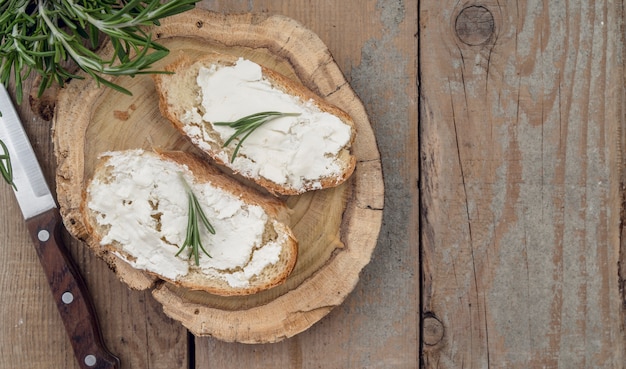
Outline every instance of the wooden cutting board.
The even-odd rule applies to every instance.
[[[170,55],[154,67],[160,69],[183,53],[192,57],[211,51],[239,55],[276,70],[297,81],[350,114],[356,123],[357,136],[353,149],[358,161],[354,175],[344,184],[335,188],[283,199],[293,211],[291,225],[299,242],[298,264],[284,285],[250,296],[223,297],[177,287],[131,268],[121,260],[93,246],[92,251],[105,259],[120,278],[132,288],[151,289],[155,299],[161,303],[166,314],[179,321],[197,336],[209,335],[222,340],[249,343],[275,342],[302,332],[326,315],[332,308],[342,303],[358,282],[360,270],[369,262],[376,244],[381,224],[384,191],[379,153],[364,107],[347,82],[323,42],[313,33],[289,18],[253,14],[227,15],[195,10],[164,20],[161,25],[150,30],[159,42],[170,49]],[[181,136],[160,113],[152,79],[149,75],[109,79],[131,91],[132,97],[100,86],[91,79],[73,80],[59,94],[54,117],[54,142],[57,161],[57,195],[65,225],[73,236],[89,244],[91,240],[80,213],[81,196],[84,182],[90,177],[99,154],[106,151],[136,148],[196,151],[185,138]],[[100,51],[104,55],[113,55],[109,44]]]

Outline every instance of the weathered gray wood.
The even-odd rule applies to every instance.
[[[618,274],[622,209],[623,95],[623,4],[606,1],[484,1],[480,3],[425,1],[421,2],[421,147],[423,204],[422,223],[424,285],[424,360],[426,368],[623,368],[625,363],[624,314]]]

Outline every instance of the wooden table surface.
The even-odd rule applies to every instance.
[[[200,2],[197,7],[220,12],[249,12],[287,15],[317,34],[327,45],[341,70],[366,108],[380,148],[386,193],[382,228],[376,249],[356,288],[346,301],[307,331],[275,344],[253,345],[226,343],[210,338],[194,338],[179,324],[166,317],[148,292],[129,291],[102,262],[66,234],[67,241],[93,295],[107,346],[122,359],[122,368],[420,368],[626,368],[626,350],[624,277],[626,273],[626,251],[622,240],[625,194],[622,156],[624,152],[624,4],[620,1],[485,1],[479,2],[396,0],[225,0]],[[0,368],[78,368],[10,187],[0,185]],[[49,112],[25,102],[18,108],[52,189],[55,170]]]

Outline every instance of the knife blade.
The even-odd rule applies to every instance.
[[[61,316],[80,368],[87,369],[108,369],[119,368],[121,362],[105,346],[94,307],[82,276],[63,242],[60,231],[62,222],[56,203],[43,174],[31,145],[5,86],[0,83],[0,138],[7,147],[13,170],[14,191],[43,268],[59,312]]]

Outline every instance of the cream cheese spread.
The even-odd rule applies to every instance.
[[[106,164],[108,172],[107,178],[95,178],[88,188],[90,199],[88,207],[98,214],[96,218],[99,225],[108,229],[101,241],[101,245],[116,244],[120,250],[116,254],[136,268],[160,274],[169,279],[176,280],[189,273],[191,267],[195,267],[193,259],[189,260],[187,251],[175,256],[185,239],[187,227],[188,203],[187,191],[182,176],[198,199],[204,212],[215,229],[215,234],[209,234],[202,226],[202,244],[211,257],[207,256],[200,251],[200,270],[205,274],[225,280],[232,287],[246,287],[253,276],[260,273],[266,266],[277,263],[281,251],[280,240],[260,245],[268,217],[260,206],[247,204],[233,194],[215,187],[208,183],[197,183],[187,167],[161,158],[157,155],[139,150],[130,151],[104,153],[109,158]]]
[[[208,127],[219,134],[221,142],[225,142],[236,130],[227,126],[215,126],[210,122],[231,122],[252,114],[268,111],[276,111],[284,113],[298,113],[298,116],[282,117],[268,122],[257,129],[244,141],[234,162],[230,163],[230,155],[224,151],[220,153],[220,159],[234,170],[251,178],[262,177],[279,185],[300,190],[306,186],[313,189],[318,188],[320,178],[340,176],[343,171],[342,164],[337,158],[338,153],[351,141],[352,127],[344,123],[335,115],[322,111],[311,101],[303,101],[299,98],[283,92],[275,87],[263,76],[261,67],[254,62],[240,58],[234,66],[221,66],[201,67],[197,77],[197,83],[200,87],[201,109],[195,108],[185,112],[181,119],[185,126],[185,132],[195,144],[204,149],[210,149],[208,142],[216,142],[209,134]],[[236,146],[236,141],[230,144]]]

